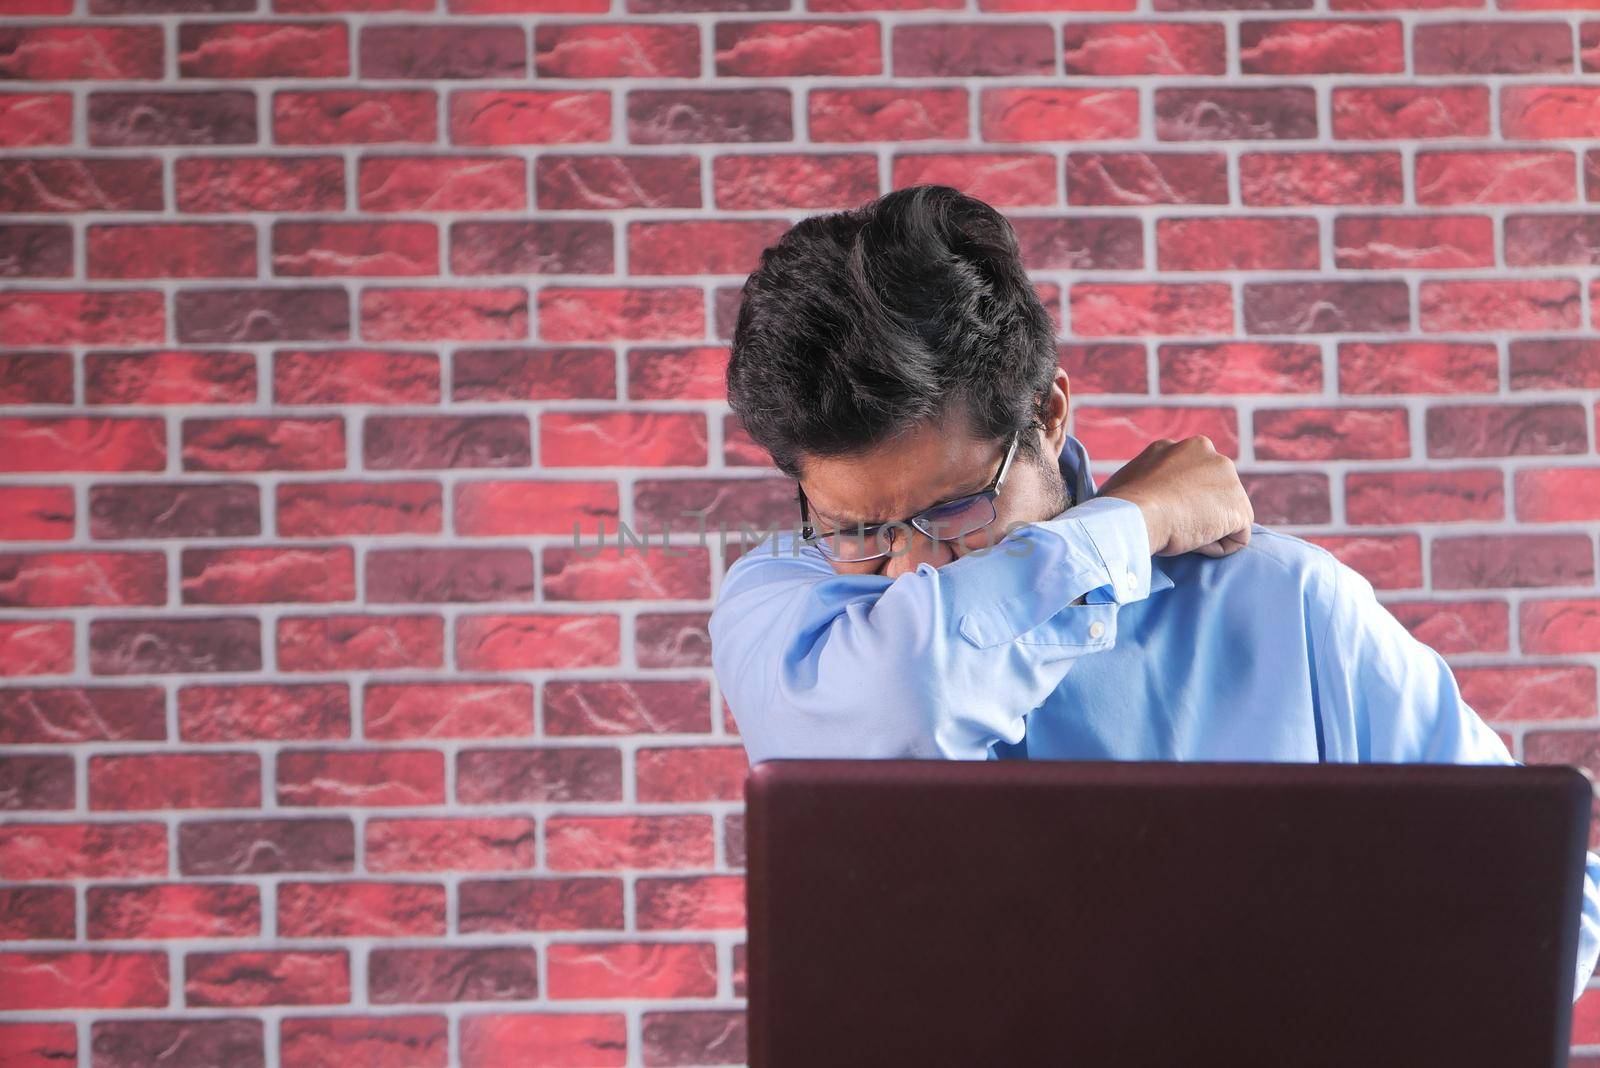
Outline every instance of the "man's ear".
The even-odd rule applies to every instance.
[[[1044,427],[1041,432],[1045,447],[1044,455],[1051,456],[1059,455],[1067,434],[1070,398],[1070,381],[1066,371],[1058,366],[1047,391],[1044,415]]]

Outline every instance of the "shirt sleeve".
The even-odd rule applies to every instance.
[[[1415,638],[1376,598],[1371,584],[1360,574],[1330,558],[1325,575],[1310,588],[1315,605],[1307,618],[1323,621],[1320,639],[1314,642],[1319,720],[1329,758],[1373,762],[1478,763],[1518,764],[1499,737],[1463,699],[1450,668],[1436,651]],[[1587,851],[1573,1000],[1580,997],[1600,958],[1600,858]]]
[[[1077,657],[1114,646],[1118,606],[1147,597],[1152,577],[1148,533],[1139,506],[1117,498],[1095,498],[1042,522],[1019,528],[990,548],[936,567],[925,563],[897,577],[837,574],[814,547],[795,544],[794,535],[777,535],[745,552],[728,570],[709,623],[713,668],[752,763],[771,758],[930,758],[987,759],[995,741],[1018,742],[1025,732],[1025,716],[1052,692]]]

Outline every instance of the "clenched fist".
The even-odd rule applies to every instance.
[[[1210,439],[1200,434],[1177,442],[1167,439],[1155,440],[1100,487],[1099,495],[1127,499],[1140,507],[1148,527],[1152,555],[1169,556],[1195,551],[1214,558],[1229,555],[1248,544],[1254,512],[1232,460],[1216,451]]]

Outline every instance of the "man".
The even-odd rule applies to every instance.
[[[859,209],[804,219],[767,250],[745,285],[728,368],[729,404],[797,488],[799,532],[781,532],[749,550],[729,568],[710,621],[713,666],[752,762],[777,757],[1514,763],[1506,747],[1462,699],[1449,667],[1382,607],[1365,579],[1313,544],[1257,526],[1234,466],[1203,438],[1155,442],[1096,491],[1084,447],[1066,432],[1071,383],[1057,363],[1053,325],[1024,272],[1011,226],[988,205],[945,186],[897,190]],[[1575,1000],[1600,957],[1600,858],[1588,855]]]

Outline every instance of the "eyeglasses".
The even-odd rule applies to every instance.
[[[993,523],[997,516],[995,501],[1002,488],[1020,441],[1020,432],[1013,435],[998,471],[990,485],[978,492],[933,505],[914,516],[908,522],[889,522],[869,526],[858,524],[851,528],[831,531],[818,537],[811,523],[803,487],[797,487],[802,519],[801,537],[808,543],[815,545],[828,559],[840,562],[861,562],[891,555],[889,532],[891,528],[911,526],[934,540],[955,540],[976,532]]]

